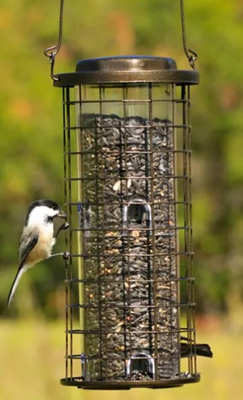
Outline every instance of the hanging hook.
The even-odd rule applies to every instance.
[[[187,48],[186,34],[185,29],[185,23],[184,4],[184,0],[180,0],[181,19],[182,35],[183,44],[184,52],[188,60],[190,66],[195,70],[196,66],[195,63],[198,58],[197,53],[194,51]]]
[[[44,50],[44,55],[47,57],[49,57],[49,61],[51,65],[50,72],[51,77],[53,81],[57,81],[59,79],[58,78],[54,76],[54,70],[55,58],[58,53],[60,50],[62,44],[63,26],[63,16],[64,4],[64,0],[60,0],[60,4],[59,21],[59,26],[58,41],[57,45],[51,46]]]

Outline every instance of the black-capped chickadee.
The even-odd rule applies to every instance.
[[[20,240],[19,255],[19,265],[18,270],[10,290],[7,303],[9,307],[21,277],[28,269],[40,261],[58,255],[68,255],[65,253],[51,254],[53,246],[55,245],[57,236],[60,231],[68,228],[69,224],[63,221],[66,217],[65,213],[56,202],[47,199],[43,199],[32,202],[29,206],[22,235]]]

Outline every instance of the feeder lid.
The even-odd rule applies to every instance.
[[[121,56],[119,57],[110,57],[100,58],[81,60],[77,62],[76,69],[77,72],[93,71],[108,72],[116,72],[120,71],[127,72],[139,72],[157,70],[177,70],[177,66],[175,60],[171,58],[142,56],[138,57],[130,56]]]
[[[147,56],[121,56],[119,57],[109,57],[89,59],[79,60],[76,66],[76,72],[59,74],[55,75],[58,80],[54,81],[54,86],[73,86],[81,84],[138,83],[174,83],[178,85],[183,84],[199,84],[199,75],[197,71],[177,70],[176,61],[171,58]]]

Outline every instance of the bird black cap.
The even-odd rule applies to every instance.
[[[51,208],[54,210],[60,210],[61,208],[58,203],[55,202],[51,200],[47,199],[41,199],[33,202],[29,205],[27,214],[26,218],[25,225],[27,225],[29,217],[29,216],[31,212],[34,208],[42,206],[47,206],[45,207]]]

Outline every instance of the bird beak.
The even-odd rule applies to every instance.
[[[57,215],[57,217],[59,217],[65,219],[67,217],[66,213],[62,210],[60,210]]]

